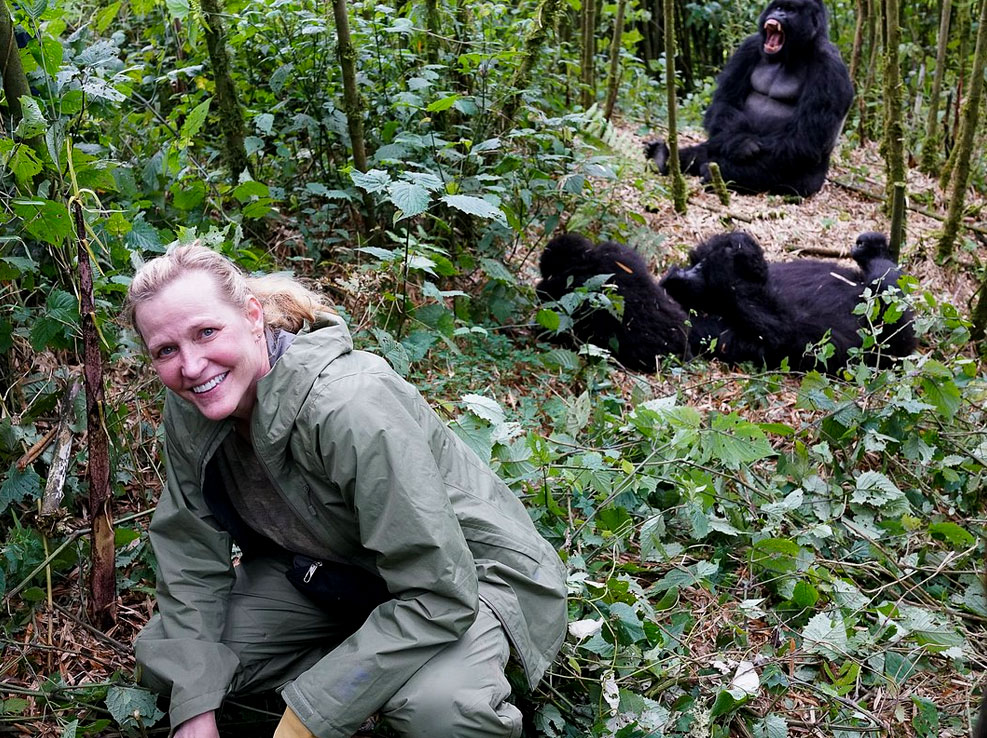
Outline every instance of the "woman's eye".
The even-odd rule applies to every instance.
[[[155,355],[155,358],[162,359],[167,357],[174,353],[174,347],[168,346],[158,349]]]
[[[202,336],[207,338],[210,337],[216,333],[216,328],[204,328],[201,332]]]

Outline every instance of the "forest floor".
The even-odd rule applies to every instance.
[[[733,196],[729,206],[722,205],[714,194],[702,191],[693,179],[688,212],[679,216],[661,193],[661,179],[644,167],[640,136],[628,126],[616,129],[617,180],[594,182],[605,209],[632,208],[646,220],[636,244],[650,259],[657,275],[671,264],[683,261],[689,248],[716,232],[740,227],[754,235],[772,259],[792,259],[819,249],[847,254],[859,232],[888,229],[882,212],[883,166],[875,145],[855,147],[846,144],[836,153],[827,184],[819,194],[799,203],[772,196]],[[0,680],[8,692],[0,697],[27,701],[22,720],[0,722],[0,733],[52,737],[64,735],[64,713],[56,721],[43,694],[50,677],[60,678],[59,690],[79,692],[109,682],[117,674],[130,675],[133,670],[132,640],[153,612],[153,596],[147,582],[134,584],[121,599],[119,623],[105,635],[83,623],[79,570],[53,585],[53,608],[34,607],[17,641],[7,640],[0,650]],[[963,262],[972,263],[979,257],[973,247],[959,253],[960,266],[940,267],[932,261],[940,219],[910,209],[907,222],[907,242],[901,260],[903,268],[940,299],[956,305],[965,315],[977,285]],[[730,380],[732,369],[701,363],[689,372],[686,387],[681,376],[642,377],[615,371],[614,380],[628,396],[636,382],[649,382],[656,396],[677,389],[698,409],[733,409],[737,398]],[[975,685],[971,676],[945,670],[924,674],[913,693],[935,697],[942,711],[960,714],[968,708]],[[797,380],[793,379],[790,392],[778,392],[769,407],[745,408],[744,414],[757,421],[799,423],[795,400]],[[933,180],[913,170],[908,176],[912,201],[922,210],[945,215],[944,198]],[[901,724],[900,712],[912,708],[907,695],[898,694],[872,704],[872,712],[888,724]],[[501,386],[486,387],[502,402],[513,393],[531,392],[530,376],[501,376]],[[696,601],[692,605],[711,627],[731,614],[719,610],[716,600]],[[110,395],[133,391],[134,375],[130,369],[112,375]],[[524,277],[534,283],[538,252],[531,249],[526,263],[516,265]],[[148,513],[135,504],[115,511],[116,517]],[[140,420],[155,421],[154,408],[139,409]],[[813,704],[791,705],[791,712],[811,712]],[[986,201],[974,198],[971,211],[979,214]],[[82,528],[82,520],[66,521],[69,528]],[[349,314],[360,315],[360,308],[354,301]],[[161,734],[165,729],[155,727],[147,734]],[[772,634],[751,634],[752,641]],[[987,655],[972,659],[987,663]]]

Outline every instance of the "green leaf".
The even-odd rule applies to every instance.
[[[820,595],[813,585],[803,580],[801,580],[795,585],[791,601],[795,606],[804,609],[808,609],[814,606],[818,600]]]
[[[48,0],[26,0],[25,2],[19,3],[31,20],[37,22],[48,7],[49,3]]]
[[[23,219],[26,230],[37,239],[56,246],[61,244],[73,231],[73,226],[68,210],[64,204],[49,200],[14,200],[11,205],[15,213]]]
[[[431,197],[429,192],[424,186],[403,181],[395,181],[388,185],[389,200],[401,211],[399,220],[417,215],[425,211],[428,207]]]
[[[182,126],[180,137],[187,143],[191,141],[196,135],[202,127],[208,114],[211,103],[211,98],[208,99],[196,106],[188,115]]]
[[[116,1],[103,8],[96,13],[94,17],[94,26],[98,34],[103,34],[117,15],[122,4],[121,0]]]
[[[934,702],[924,697],[913,695],[911,698],[914,704],[917,708],[912,719],[912,724],[920,738],[937,738],[940,734],[940,719],[938,709]]]
[[[19,185],[26,187],[30,184],[36,174],[40,173],[43,169],[43,164],[31,147],[21,143],[17,143],[7,161],[6,165],[14,175]]]
[[[434,101],[426,107],[426,111],[430,113],[439,112],[446,110],[453,106],[460,97],[457,93]]]
[[[245,203],[256,197],[269,197],[270,193],[269,187],[264,183],[254,180],[247,180],[240,183],[233,191],[233,196],[241,203]]]
[[[540,355],[538,358],[541,363],[548,368],[556,370],[563,370],[573,372],[579,369],[581,363],[578,354],[568,349],[554,349]]]
[[[77,738],[77,732],[79,725],[79,721],[76,719],[66,724],[64,728],[60,738]]]
[[[490,258],[482,258],[480,261],[481,268],[486,275],[494,281],[511,286],[517,285],[517,280],[508,268],[500,261]]]
[[[924,377],[921,382],[925,398],[936,407],[941,414],[947,419],[951,419],[959,408],[961,403],[960,392],[955,383],[950,379]]]
[[[465,213],[479,217],[492,219],[506,226],[506,217],[499,207],[481,198],[468,195],[447,195],[442,196],[441,200],[446,204]]]
[[[495,400],[475,394],[467,394],[462,396],[462,401],[469,411],[493,425],[498,426],[504,423],[506,418],[505,412],[502,408]]]
[[[802,550],[800,546],[792,540],[783,538],[767,538],[756,542],[751,549],[751,560],[754,565],[770,572],[782,574],[795,572],[798,567],[798,558]]]
[[[166,6],[172,18],[179,20],[185,20],[191,12],[190,0],[165,0]]]
[[[628,604],[621,602],[616,602],[610,606],[610,613],[612,617],[615,617],[620,628],[629,643],[636,643],[640,641],[645,640],[646,636],[642,623],[636,611]]]
[[[350,173],[350,177],[355,185],[370,194],[381,192],[387,189],[392,181],[390,176],[385,170],[372,169],[365,173],[353,169]]]
[[[715,718],[732,712],[747,702],[749,698],[745,697],[741,699],[737,699],[727,690],[721,690],[717,695],[710,713],[710,718]]]
[[[548,331],[556,332],[559,330],[561,323],[560,315],[556,311],[543,308],[538,310],[536,317],[536,322]]]
[[[275,95],[279,96],[294,68],[292,62],[281,66],[273,73],[269,81],[270,88]]]
[[[735,413],[726,415],[718,414],[713,416],[711,426],[712,432],[705,436],[704,448],[710,456],[733,468],[743,463],[750,463],[775,454],[760,427],[742,418]]]
[[[106,699],[106,705],[115,721],[122,727],[151,727],[161,719],[165,714],[156,707],[157,695],[145,689],[134,687],[122,687],[114,685],[108,688]]]
[[[42,484],[42,478],[29,466],[22,471],[18,470],[16,464],[12,464],[8,470],[4,481],[0,488],[0,513],[4,512],[9,505],[29,497],[35,499],[40,495]]]
[[[392,366],[397,373],[402,376],[407,376],[410,371],[410,360],[405,347],[392,336],[388,331],[381,329],[374,329],[373,333],[378,343],[382,356],[389,361]]]
[[[801,633],[803,640],[803,650],[809,653],[815,653],[829,659],[842,661],[848,656],[848,640],[845,626],[842,619],[838,617],[831,617],[825,613],[819,613],[811,618]]]
[[[176,182],[171,186],[170,190],[172,194],[172,204],[177,208],[181,210],[189,211],[198,209],[204,201],[206,189],[203,181],[197,179],[189,182]]]
[[[933,538],[950,543],[953,549],[959,551],[973,545],[976,541],[975,537],[964,528],[954,523],[948,522],[939,522],[930,524],[928,528],[930,534]]]
[[[856,488],[852,494],[851,501],[856,504],[874,507],[889,515],[900,515],[910,511],[910,505],[904,494],[890,479],[880,472],[872,471],[867,471],[860,474],[856,480]]]
[[[28,95],[22,95],[20,99],[22,111],[22,118],[15,129],[14,134],[25,139],[29,139],[34,138],[43,134],[47,128],[47,122],[37,101],[32,97]]]
[[[259,113],[254,118],[254,124],[256,129],[262,133],[269,135],[272,133],[275,119],[274,115],[269,113]]]
[[[789,738],[787,720],[781,716],[772,714],[754,723],[752,730],[752,738]]]

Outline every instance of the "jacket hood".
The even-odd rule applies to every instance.
[[[324,313],[298,333],[290,347],[257,384],[257,400],[251,420],[251,434],[255,441],[258,452],[282,457],[289,439],[291,428],[309,397],[316,379],[334,360],[353,351],[352,339],[342,318],[336,315]]]

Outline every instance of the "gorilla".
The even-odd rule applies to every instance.
[[[688,348],[685,311],[665,293],[651,273],[642,257],[630,247],[609,240],[594,247],[589,238],[573,233],[553,237],[540,258],[541,279],[536,286],[536,292],[542,301],[564,301],[566,295],[598,275],[610,275],[606,282],[615,285],[617,293],[623,297],[623,317],[619,318],[603,306],[586,304],[576,307],[571,332],[579,342],[588,342],[612,350],[617,359],[629,369],[644,372],[656,372],[656,356],[671,355],[686,357]]]
[[[837,48],[829,41],[825,7],[820,0],[773,0],[759,17],[759,31],[744,40],[719,74],[712,102],[703,119],[708,138],[705,143],[679,149],[683,173],[701,176],[704,184],[710,181],[708,162],[718,163],[724,181],[737,192],[808,196],[818,192],[824,182],[831,152],[853,99],[853,86]],[[663,140],[646,143],[646,157],[655,162],[661,174],[667,174],[669,150]]]
[[[901,272],[891,258],[885,235],[871,232],[860,234],[852,253],[858,268],[846,268],[816,259],[767,264],[761,246],[746,232],[717,234],[691,251],[689,268],[673,267],[660,282],[670,296],[686,309],[699,313],[690,333],[691,353],[711,352],[714,357],[732,364],[746,361],[776,369],[787,359],[790,369],[804,371],[815,369],[834,371],[848,363],[850,349],[865,346],[859,329],[868,327],[868,317],[853,313],[855,308],[864,298],[866,289],[879,296],[895,288]],[[911,354],[916,344],[910,309],[896,321],[887,320],[882,298],[877,299],[882,311],[875,321],[879,327],[876,346],[867,348],[867,363],[881,364],[890,357]],[[825,359],[805,350],[828,337],[833,352]]]

